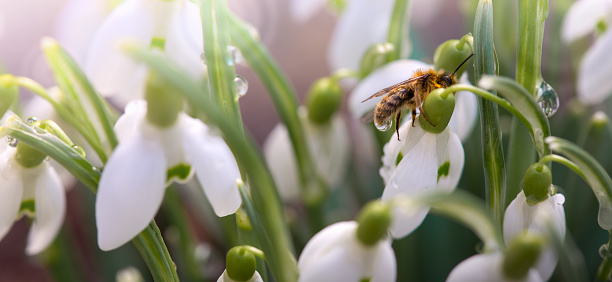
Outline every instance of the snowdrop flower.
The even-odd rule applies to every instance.
[[[564,196],[560,194],[556,194],[547,198],[546,200],[531,205],[522,190],[510,204],[506,210],[503,224],[504,238],[506,242],[510,242],[515,236],[532,233],[547,234],[547,226],[548,222],[552,222],[555,229],[560,238],[564,238],[566,230],[563,204],[565,200]],[[551,243],[547,248],[543,250],[534,268],[538,271],[544,281],[548,280],[551,276],[557,264],[558,256],[554,250],[554,248]]]
[[[396,281],[396,259],[389,239],[383,239],[372,245],[366,245],[357,238],[358,223],[354,221],[346,221],[333,224],[325,228],[315,235],[306,245],[298,261],[298,266],[300,273],[299,282],[362,281],[366,279],[373,282]]]
[[[24,215],[33,218],[33,222],[28,238],[26,253],[30,255],[38,254],[50,245],[58,233],[64,220],[66,207],[65,192],[58,174],[40,152],[32,152],[32,148],[24,144],[19,144],[13,139],[7,143],[5,138],[0,144],[0,240],[8,233],[14,221]],[[9,118],[14,118],[14,113],[8,112],[0,123],[5,124]],[[36,154],[34,160],[30,158],[32,154]]]
[[[64,6],[57,17],[57,22],[55,23],[54,32],[56,40],[70,53],[77,63],[83,65],[86,53],[92,40],[98,29],[106,17],[112,10],[115,1],[109,0],[70,0]]]
[[[349,134],[346,124],[340,115],[335,114],[330,122],[322,124],[316,124],[309,119],[305,108],[300,108],[299,113],[300,119],[305,131],[311,157],[315,163],[318,174],[325,183],[332,189],[338,186],[343,179],[346,172],[350,149]],[[300,195],[300,184],[296,157],[286,127],[282,124],[278,124],[270,133],[263,146],[264,154],[280,194],[282,198],[289,201],[299,199]]]
[[[243,246],[236,246],[229,250],[226,257],[226,269],[218,279],[217,282],[264,282],[260,275],[256,270],[256,256],[262,258],[264,253],[260,250],[248,245]]]
[[[371,99],[363,103],[361,102],[381,89],[408,79],[416,70],[426,68],[432,68],[432,66],[417,60],[399,60],[390,63],[374,71],[364,79],[356,86],[348,100],[349,109],[353,117],[360,119],[368,112],[374,109],[382,97]],[[448,126],[464,141],[469,137],[476,122],[477,114],[477,99],[472,93],[461,91],[456,93],[456,103],[454,113]],[[459,81],[464,84],[469,84],[467,74],[464,74]]]
[[[114,127],[120,142],[110,157],[104,168],[100,181],[98,194],[96,200],[96,215],[98,231],[98,242],[101,249],[106,250],[114,249],[127,242],[143,230],[153,218],[161,204],[166,186],[173,181],[181,183],[189,181],[195,172],[217,216],[225,216],[233,213],[239,208],[241,201],[236,181],[241,178],[235,159],[222,138],[213,135],[205,124],[180,112],[174,123],[167,127],[162,128],[152,124],[147,117],[147,102],[140,100],[129,103],[124,114],[120,118]]]
[[[227,271],[226,269],[218,279],[217,282],[265,282],[257,271],[256,270],[254,274],[249,280],[243,281],[237,281],[230,278],[227,273]]]
[[[118,102],[124,105],[132,99],[142,98],[147,72],[145,66],[138,64],[117,48],[122,41],[128,40],[148,46],[162,47],[170,59],[176,63],[195,78],[201,77],[206,69],[200,58],[203,49],[202,30],[199,8],[196,4],[188,0],[163,1],[141,0],[128,0],[116,8],[106,19],[99,28],[90,45],[85,63],[85,71],[97,90],[104,95],[108,96],[117,94]]]
[[[607,75],[612,72],[612,57],[609,56],[609,51],[612,46],[612,33],[608,29],[594,41],[595,42],[587,51],[584,55],[580,64],[578,72],[577,87],[578,96],[582,102],[589,104],[598,104],[607,98],[612,92],[612,82]],[[594,33],[600,23],[604,23],[608,27],[612,24],[612,1],[604,0],[584,0],[576,1],[568,10],[562,26],[562,38],[568,43],[586,35]]]
[[[532,282],[543,281],[536,270],[532,268],[523,279],[513,279],[506,276],[503,272],[502,266],[504,257],[502,253],[497,252],[495,253],[481,254],[475,255],[465,260],[456,266],[451,272],[447,278],[446,282],[462,282],[466,281],[479,282],[490,282],[488,281],[509,282]]]

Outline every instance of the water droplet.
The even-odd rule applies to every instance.
[[[551,184],[549,187],[549,196],[552,196],[557,194],[557,189],[555,185]]]
[[[537,90],[536,96],[536,100],[538,104],[543,110],[546,116],[549,117],[553,116],[557,111],[559,107],[559,100],[557,92],[547,83],[543,80],[542,82]]]
[[[207,64],[206,63],[205,53],[203,51],[200,55],[200,59],[203,64]]]
[[[236,75],[235,79],[234,77],[234,82],[236,89],[237,96],[238,98],[243,96],[247,93],[248,89],[248,84],[247,80],[243,77],[239,75]]]
[[[607,244],[603,244],[599,249],[599,255],[603,258],[605,258],[608,254],[608,248]]]
[[[16,147],[18,143],[18,139],[15,138],[11,136],[7,136],[7,141],[9,146],[14,147]]]
[[[85,152],[81,147],[77,145],[72,145],[74,146],[71,146],[74,150],[78,152],[81,156],[86,157],[86,153]]]
[[[228,47],[229,57],[227,63],[231,66],[239,65],[243,64],[244,60],[244,58],[239,48],[236,47],[231,45],[229,46]]]
[[[39,119],[37,117],[33,116],[29,117],[26,121],[28,124],[32,124],[36,123]]]
[[[386,131],[390,129],[392,125],[392,121],[391,119],[387,119],[381,124],[375,123],[376,128],[380,131]]]
[[[532,207],[539,203],[536,197],[534,196],[530,196],[526,197],[526,203],[530,206]]]

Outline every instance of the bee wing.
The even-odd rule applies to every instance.
[[[374,116],[375,110],[373,110],[369,112],[362,118],[361,122],[362,121],[364,123],[369,123],[373,121],[374,120]]]
[[[361,102],[362,103],[367,101],[373,98],[382,96],[390,93],[390,91],[396,88],[413,82],[427,77],[429,74],[427,73],[422,75],[410,78],[410,79],[403,81],[388,87],[382,89],[366,99]]]

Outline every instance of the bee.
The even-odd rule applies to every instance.
[[[456,72],[475,54],[471,54],[461,63],[453,73],[449,75],[444,70],[436,71],[433,69],[420,69],[416,70],[411,78],[391,86],[382,89],[366,99],[362,101],[362,103],[376,97],[387,95],[377,104],[376,108],[365,116],[362,121],[368,123],[374,121],[377,127],[383,127],[390,122],[392,117],[395,115],[395,125],[398,141],[401,141],[399,135],[399,125],[402,109],[406,107],[411,111],[412,117],[412,124],[413,128],[416,118],[416,110],[417,108],[426,121],[434,126],[429,120],[422,108],[422,103],[430,92],[438,88],[446,88],[457,83]]]

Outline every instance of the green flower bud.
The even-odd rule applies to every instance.
[[[373,245],[386,236],[389,227],[391,223],[391,213],[390,206],[383,202],[379,201],[374,201],[367,204],[361,211],[357,218],[358,226],[356,235],[360,242],[368,246]]]
[[[469,34],[464,36],[459,40],[453,39],[454,40],[449,40],[439,45],[434,54],[434,67],[437,71],[443,69],[449,72],[453,72],[473,52],[471,45],[473,41],[473,37]],[[456,72],[456,76],[460,77],[469,65],[466,63]]]
[[[146,83],[145,98],[147,102],[147,118],[149,122],[163,128],[172,126],[175,122],[183,108],[183,96],[175,90],[169,87],[169,84],[159,75],[155,72],[151,71]]]
[[[364,54],[361,61],[360,68],[360,76],[361,78],[365,77],[375,70],[386,64],[392,60],[392,55],[394,48],[393,44],[386,42],[388,43],[383,43],[375,44],[368,48]]]
[[[256,259],[254,254],[250,251],[248,246],[238,246],[234,247],[228,251],[226,259],[226,267],[227,273],[230,278],[235,281],[247,281],[252,278],[256,270]]]
[[[15,158],[16,162],[22,166],[26,168],[32,168],[37,166],[41,164],[42,162],[47,156],[41,152],[34,148],[22,142],[19,142],[16,149]]]
[[[545,164],[535,163],[528,168],[523,178],[523,190],[528,202],[533,204],[544,201],[549,197],[550,193],[550,188],[552,184],[552,175],[550,170]]]
[[[340,108],[343,97],[343,90],[339,83],[335,78],[325,77],[314,82],[309,91],[306,103],[308,111],[308,116],[311,121],[317,124],[322,124],[328,122],[333,115]]]
[[[443,88],[438,88],[429,93],[425,99],[422,106],[423,112],[419,116],[419,123],[422,128],[428,132],[433,133],[441,133],[447,126],[452,116],[455,105],[455,98],[453,94],[449,93],[441,95],[444,90]],[[425,118],[426,115],[427,121]]]
[[[541,236],[531,235],[527,235],[523,236],[520,236],[512,241],[505,252],[502,267],[504,273],[507,277],[518,280],[525,277],[528,273],[530,268],[535,264],[542,250],[545,243]]]
[[[16,101],[18,96],[19,90],[15,80],[14,76],[7,74],[0,75],[0,119]]]

